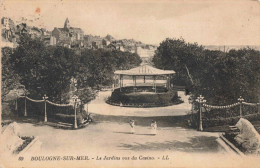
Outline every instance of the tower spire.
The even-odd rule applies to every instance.
[[[70,27],[69,19],[67,17],[64,24],[64,28],[65,28],[69,29]]]

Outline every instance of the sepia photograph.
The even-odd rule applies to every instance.
[[[96,0],[0,0],[1,35],[1,118],[0,151],[0,168],[41,168],[102,167],[153,168],[167,167],[200,168],[223,167],[260,168],[260,0],[254,0]]]

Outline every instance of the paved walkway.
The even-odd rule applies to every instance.
[[[230,166],[237,167],[244,163],[242,159],[232,153],[228,153],[217,143],[218,133],[198,132],[195,130],[178,127],[158,127],[158,134],[154,136],[150,135],[150,130],[149,125],[145,126],[136,126],[136,130],[135,134],[129,134],[130,129],[129,124],[125,123],[105,121],[100,121],[91,124],[85,128],[77,130],[64,130],[58,129],[48,126],[37,126],[27,123],[18,123],[21,127],[21,134],[29,136],[37,136],[42,143],[41,148],[37,150],[29,151],[24,154],[25,161],[29,161],[30,164],[42,164],[49,163],[52,167],[55,162],[30,162],[31,156],[88,156],[90,161],[83,160],[78,162],[82,166],[86,164],[91,167],[90,165],[96,166],[109,165],[113,167],[121,165],[131,164],[144,165],[152,165],[148,167],[158,167],[159,165],[155,166],[160,162],[160,167],[164,164],[167,166],[183,167],[183,165],[188,165],[191,167],[217,167]],[[121,157],[120,161],[113,162],[113,161],[103,160],[105,156],[110,157]],[[122,156],[130,157],[134,156],[138,158],[135,162],[122,160]],[[63,165],[67,167],[74,162],[56,162]],[[168,161],[162,160],[162,156],[170,158]],[[141,160],[146,157],[147,158],[154,158],[154,160]],[[101,157],[103,161],[97,161],[96,157]]]
[[[111,121],[100,119],[84,128],[77,130],[67,130],[57,129],[46,125],[42,126],[36,125],[29,123],[17,123],[21,128],[20,134],[24,136],[37,136],[42,144],[40,148],[27,151],[22,155],[24,158],[23,162],[8,157],[10,167],[17,167],[18,164],[21,167],[28,167],[28,163],[32,167],[55,167],[59,166],[66,167],[75,167],[75,162],[69,161],[31,161],[32,157],[38,157],[42,156],[47,157],[55,156],[66,157],[88,156],[89,160],[81,160],[77,161],[80,167],[104,167],[104,165],[112,167],[121,167],[124,165],[152,167],[201,167],[248,167],[249,163],[255,165],[259,164],[259,158],[244,158],[225,151],[217,142],[219,133],[199,132],[192,129],[186,129],[179,127],[161,127],[158,122],[158,134],[154,136],[150,135],[150,130],[149,125],[137,125],[135,134],[129,134],[130,130],[128,123]],[[122,160],[122,157],[134,157],[139,158],[135,161],[131,160],[127,161]],[[104,160],[104,156],[113,158],[120,157],[120,161],[110,160]],[[162,156],[170,158],[168,160],[162,160]],[[153,158],[153,160],[143,160],[146,158]],[[96,157],[100,157],[103,159],[98,161]]]
[[[124,116],[140,116],[144,117],[159,116],[180,116],[185,115],[190,111],[191,107],[191,106],[188,102],[189,97],[184,95],[184,92],[178,92],[178,94],[184,102],[184,103],[179,104],[165,107],[143,108],[124,107],[114,106],[110,105],[105,102],[110,95],[111,95],[111,91],[101,91],[96,99],[92,101],[88,104],[88,109],[90,113],[105,115]],[[87,108],[85,105],[85,109]]]
[[[179,127],[158,127],[158,134],[154,136],[151,133],[150,125],[144,126],[136,126],[135,130],[136,130],[135,134],[130,134],[130,127],[128,123],[120,123],[104,121],[98,121],[97,123],[93,123],[85,128],[77,130],[66,130],[58,129],[48,126],[35,126],[29,123],[21,123],[17,124],[21,127],[21,134],[28,136],[37,136],[42,143],[41,150],[37,151],[38,154],[45,153],[51,154],[68,153],[89,153],[91,150],[91,154],[98,152],[103,152],[107,151],[123,153],[135,152],[140,153],[151,152],[162,153],[167,152],[202,153],[226,153],[223,149],[222,150],[216,141],[220,134],[216,133],[198,132],[192,129],[186,129]]]

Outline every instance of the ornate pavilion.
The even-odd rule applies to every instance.
[[[124,87],[124,76],[132,77],[133,81],[133,85],[135,89],[137,85],[137,77],[143,77],[143,81],[142,83],[138,83],[138,85],[147,85],[146,82],[146,78],[151,77],[152,77],[153,80],[152,85],[154,89],[155,93],[157,84],[156,81],[159,76],[164,78],[166,82],[164,83],[166,88],[169,89],[171,85],[171,79],[173,74],[175,74],[175,71],[171,70],[163,70],[155,68],[147,64],[143,64],[143,65],[133,68],[129,70],[118,70],[113,73],[117,76],[118,80],[119,78],[119,84],[120,90],[121,92],[121,88]],[[116,87],[116,84],[115,85]]]

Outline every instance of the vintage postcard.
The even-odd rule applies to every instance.
[[[260,10],[260,2],[256,0],[101,0],[0,0],[1,32],[1,111],[0,168],[31,167],[35,168],[56,167],[197,167],[260,167]]]

